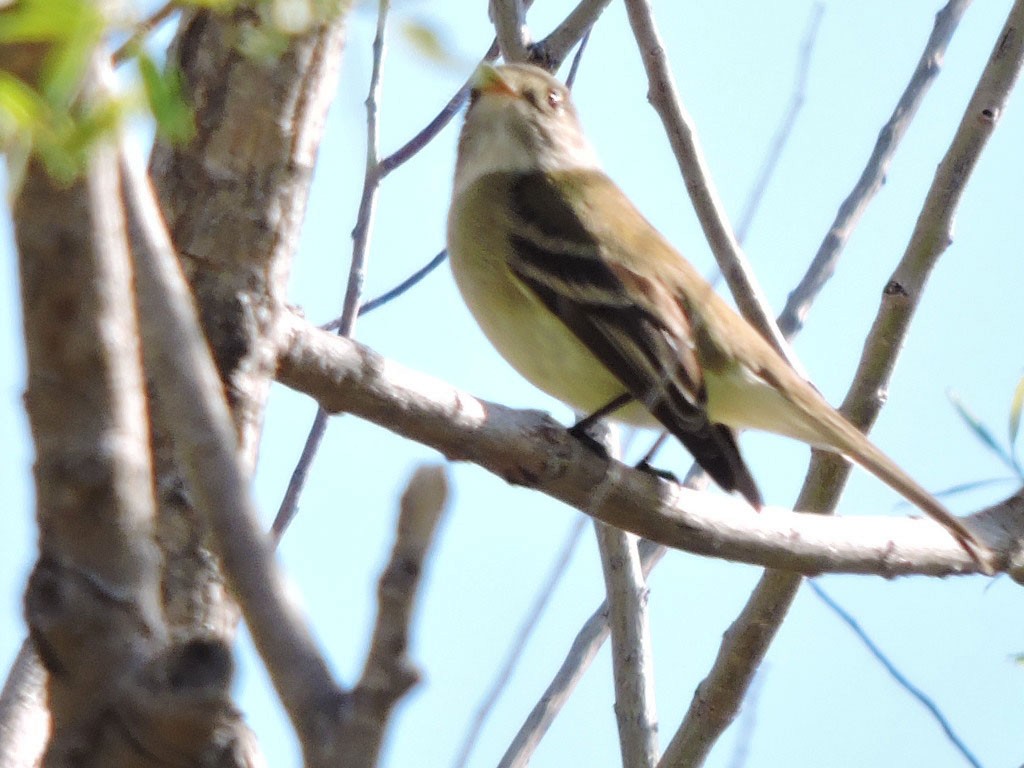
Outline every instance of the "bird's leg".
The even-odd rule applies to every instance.
[[[612,400],[594,412],[581,419],[568,430],[569,434],[578,439],[599,454],[607,458],[608,452],[604,445],[589,434],[588,430],[605,417],[630,403],[634,398],[628,393],[623,393]]]

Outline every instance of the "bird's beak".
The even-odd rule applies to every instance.
[[[502,95],[514,97],[518,95],[515,91],[502,76],[498,69],[485,62],[479,65],[472,78],[471,87],[478,92],[498,95]]]

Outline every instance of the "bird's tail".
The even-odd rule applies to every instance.
[[[689,422],[684,427],[668,413],[659,413],[659,407],[651,411],[687,449],[693,458],[724,491],[737,491],[758,511],[764,506],[763,498],[752,475],[741,454],[733,430],[727,426],[707,421],[696,430]]]
[[[946,528],[985,572],[991,572],[992,566],[989,561],[991,554],[987,546],[966,526],[962,520],[954,515],[932,494],[925,489],[911,477],[855,427],[836,413],[836,418],[829,420],[827,427],[831,433],[823,444],[835,446],[836,450],[871,473]]]

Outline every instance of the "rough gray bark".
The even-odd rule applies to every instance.
[[[295,252],[327,110],[335,92],[340,68],[343,9],[335,19],[293,40],[278,60],[270,63],[245,56],[237,47],[245,26],[257,23],[254,11],[243,7],[225,15],[200,9],[185,9],[167,60],[183,72],[187,100],[194,108],[197,132],[193,140],[180,147],[158,142],[152,154],[151,171],[170,233],[194,292],[205,332],[222,378],[233,413],[244,464],[251,470],[255,463],[266,398],[274,368],[277,320],[284,305],[286,283]],[[164,597],[169,624],[186,635],[202,626],[230,636],[238,613],[226,592],[216,560],[209,551],[205,526],[191,505],[157,409],[154,424],[154,453],[157,472],[159,541],[165,556]],[[159,406],[159,388],[150,391]]]

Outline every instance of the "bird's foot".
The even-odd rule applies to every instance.
[[[673,483],[680,484],[678,477],[672,471],[657,468],[651,465],[646,458],[638,463],[634,468],[638,470],[654,476],[660,479],[666,480]]]
[[[603,459],[607,459],[611,458],[608,448],[603,441],[595,437],[589,433],[588,428],[591,425],[580,422],[572,427],[568,427],[567,432],[582,443],[589,449]]]

